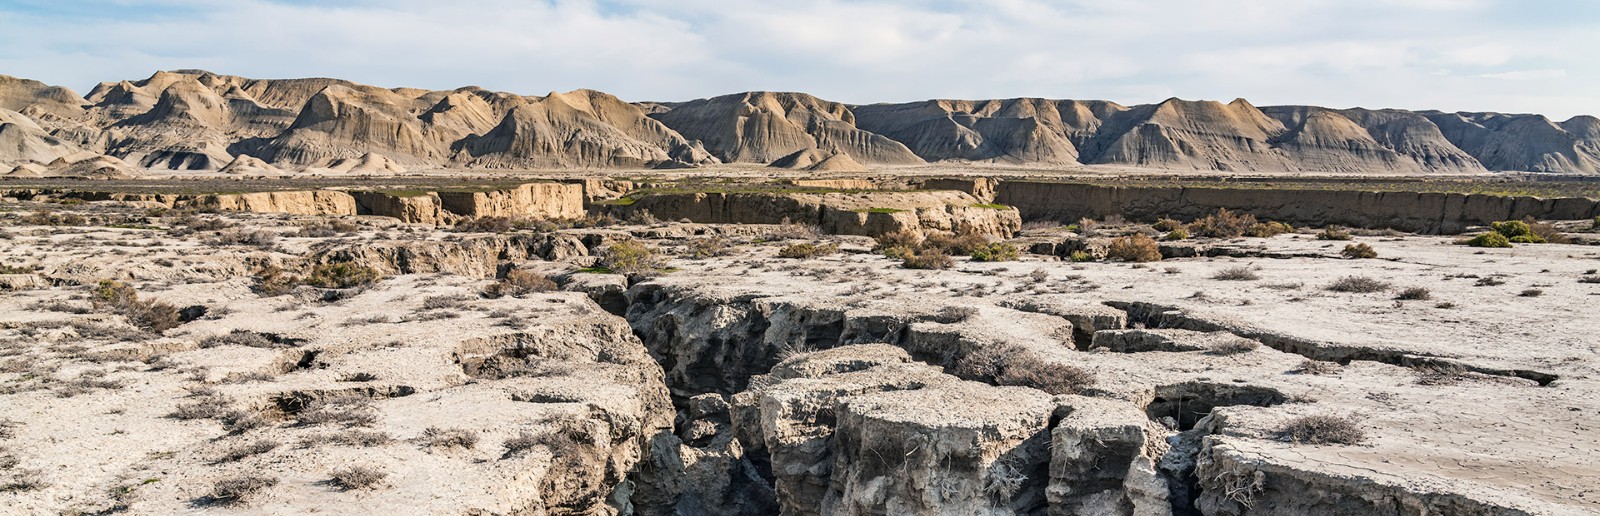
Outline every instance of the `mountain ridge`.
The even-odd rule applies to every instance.
[[[102,82],[83,97],[66,88],[0,74],[0,108],[9,113],[7,145],[0,145],[0,175],[29,163],[24,173],[35,174],[61,156],[81,152],[104,155],[125,169],[219,171],[238,161],[233,170],[338,170],[357,160],[387,171],[435,168],[680,168],[726,163],[773,163],[787,156],[834,156],[847,167],[916,165],[933,162],[986,162],[1047,167],[1113,165],[1173,170],[1399,174],[1477,173],[1500,171],[1600,175],[1600,119],[1585,115],[1558,122],[1540,115],[1298,106],[1255,106],[1243,98],[1227,102],[1171,98],[1158,103],[1126,106],[1112,101],[1026,97],[969,100],[941,99],[897,103],[845,104],[798,92],[750,91],[679,102],[628,102],[595,89],[531,96],[467,86],[450,90],[376,87],[334,78],[255,79],[194,70],[159,71],[144,79]]]

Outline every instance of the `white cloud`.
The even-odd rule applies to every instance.
[[[916,0],[797,0],[761,3],[738,0],[559,0],[347,1],[336,7],[256,1],[161,0],[151,16],[136,14],[153,2],[116,0],[131,15],[73,19],[0,10],[0,72],[85,88],[98,81],[142,77],[157,69],[193,67],[259,77],[336,76],[380,85],[446,88],[470,84],[531,94],[589,86],[631,99],[678,100],[753,89],[802,90],[845,102],[901,101],[927,98],[1041,96],[1147,102],[1173,95],[1226,100],[1243,95],[1259,104],[1292,103],[1479,110],[1524,109],[1561,116],[1600,111],[1600,95],[1592,89],[1600,70],[1581,50],[1600,47],[1600,28],[1590,23],[1555,28],[1519,26],[1492,13],[1512,0],[1153,0],[1149,1],[1071,0],[920,1]]]

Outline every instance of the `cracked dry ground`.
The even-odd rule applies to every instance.
[[[671,224],[507,233],[454,233],[364,216],[334,231],[313,217],[206,214],[233,226],[184,232],[179,217],[141,218],[129,210],[89,205],[89,226],[28,226],[9,219],[0,260],[35,272],[4,276],[15,289],[0,296],[0,513],[811,514],[1580,514],[1600,512],[1600,440],[1594,311],[1600,253],[1590,246],[1545,245],[1479,252],[1438,236],[1357,237],[1377,249],[1379,260],[1340,260],[1337,245],[1300,235],[1203,243],[1232,257],[1174,259],[1148,264],[1063,262],[1035,256],[999,263],[958,262],[952,271],[909,270],[868,250],[870,240],[835,237],[845,252],[813,259],[779,259],[771,226]],[[384,277],[366,289],[300,287],[279,295],[256,293],[253,271],[349,261],[373,268]],[[581,272],[599,251],[631,236],[676,254],[669,273],[648,279]],[[185,308],[176,327],[153,333],[93,297],[104,278],[134,287],[139,298]],[[486,297],[497,278],[519,270],[550,276],[555,291]],[[1286,432],[1308,421],[1335,422],[1361,434],[1346,444],[1297,442]],[[704,234],[724,234],[735,244],[729,256],[688,259],[683,244]],[[1339,293],[1324,287],[1350,275],[1389,283],[1381,293]],[[1214,279],[1237,266],[1251,269],[1257,280]],[[1407,287],[1426,287],[1430,300],[1395,300]]]

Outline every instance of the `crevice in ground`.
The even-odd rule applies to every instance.
[[[1107,301],[1107,305],[1127,312],[1129,323],[1151,328],[1182,329],[1204,332],[1226,331],[1243,338],[1254,340],[1282,352],[1300,355],[1313,360],[1336,362],[1345,365],[1353,361],[1369,361],[1410,368],[1456,369],[1486,375],[1530,380],[1541,386],[1548,386],[1560,378],[1555,374],[1533,370],[1493,368],[1444,358],[1420,355],[1396,350],[1319,342],[1235,324],[1212,321],[1192,316],[1177,307],[1143,302]]]

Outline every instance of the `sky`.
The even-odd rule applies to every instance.
[[[470,85],[531,95],[590,87],[634,101],[678,101],[752,90],[800,91],[847,103],[898,102],[928,99],[1034,97],[1111,100],[1131,105],[1174,97],[1228,101],[1242,96],[1257,105],[1304,104],[1327,106],[1539,113],[1557,120],[1600,111],[1600,0],[771,0],[333,0],[0,0],[0,73],[69,87],[86,94],[97,82],[145,78],[156,70],[197,69],[256,78],[335,77],[379,86],[448,89]]]

